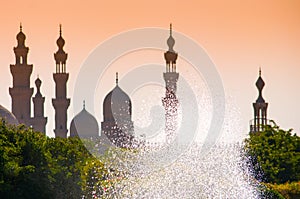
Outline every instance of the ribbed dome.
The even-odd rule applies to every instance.
[[[105,121],[114,121],[131,120],[132,107],[131,106],[131,101],[128,95],[117,85],[116,86],[112,91],[108,93],[104,100],[103,105],[104,122]]]
[[[70,129],[70,136],[72,137],[76,136],[85,137],[98,137],[99,135],[99,130],[98,123],[94,116],[88,112],[84,107],[83,110],[75,116],[71,122]]]
[[[0,118],[4,119],[8,124],[17,125],[19,124],[17,119],[16,118],[12,113],[2,106],[0,104]]]

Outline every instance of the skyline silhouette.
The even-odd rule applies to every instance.
[[[258,68],[262,66],[263,76],[266,83],[264,90],[264,96],[269,103],[269,116],[273,119],[284,129],[293,128],[298,135],[300,130],[299,120],[297,114],[300,110],[298,103],[300,99],[299,89],[300,41],[299,14],[297,10],[300,4],[296,2],[288,3],[278,2],[271,4],[254,2],[237,5],[231,1],[214,6],[210,3],[204,2],[174,5],[169,1],[159,3],[155,2],[151,5],[135,2],[142,8],[137,13],[129,9],[121,11],[114,7],[109,3],[99,4],[93,1],[83,5],[77,1],[72,5],[68,2],[63,2],[61,6],[65,8],[65,12],[52,16],[58,2],[54,2],[42,4],[34,1],[30,1],[21,8],[15,7],[13,3],[7,2],[3,8],[25,14],[11,15],[6,12],[2,12],[1,26],[5,27],[2,32],[1,41],[2,45],[0,49],[2,55],[0,61],[2,72],[2,81],[0,98],[1,104],[10,110],[11,102],[7,88],[12,86],[12,80],[9,70],[9,64],[14,63],[14,56],[12,48],[16,45],[15,35],[17,34],[19,21],[23,22],[23,29],[27,37],[27,45],[29,49],[28,62],[35,66],[31,78],[31,83],[35,80],[38,74],[43,82],[40,92],[46,97],[45,106],[45,114],[48,118],[47,129],[53,129],[53,123],[52,107],[50,99],[54,96],[54,84],[52,78],[52,74],[55,69],[53,54],[56,50],[57,28],[58,24],[62,22],[64,29],[64,37],[67,41],[65,48],[69,55],[68,68],[70,75],[68,86],[69,98],[73,93],[75,80],[81,65],[88,55],[97,45],[113,35],[134,28],[153,26],[165,27],[171,21],[176,26],[176,30],[191,37],[204,47],[214,62],[222,78],[228,100],[236,108],[243,127],[247,134],[249,121],[253,117],[252,102],[257,98],[257,91],[255,87]],[[132,59],[122,63],[127,66],[124,70],[130,69],[136,62],[147,63],[147,59],[141,57],[139,61]],[[146,16],[150,14],[149,8],[157,7],[157,15],[151,19]],[[109,91],[114,80],[105,79],[104,90]],[[74,10],[82,10],[84,14],[82,18],[73,15]],[[70,119],[78,112],[70,105],[69,115]],[[167,6],[176,11],[170,15],[164,11]],[[163,66],[164,61],[161,54],[153,60],[159,60]],[[95,8],[106,8],[104,12],[94,12]],[[95,115],[98,121],[102,121],[101,112]],[[44,15],[40,16],[39,20],[35,20],[38,14],[43,11]],[[121,20],[125,15],[127,20]],[[179,72],[184,68],[178,68]]]

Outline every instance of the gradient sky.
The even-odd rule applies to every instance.
[[[12,78],[9,68],[9,64],[15,64],[13,49],[16,44],[15,36],[19,31],[19,22],[23,23],[23,32],[27,35],[26,44],[30,49],[28,57],[29,64],[33,64],[32,85],[38,73],[42,81],[42,92],[46,97],[46,116],[48,117],[47,134],[53,136],[53,110],[51,100],[54,96],[54,83],[52,75],[55,69],[53,54],[57,49],[56,42],[58,35],[58,24],[63,23],[63,36],[66,41],[65,50],[69,55],[67,66],[67,70],[70,74],[68,85],[68,96],[72,96],[76,78],[81,65],[95,47],[113,35],[135,28],[152,27],[168,28],[168,24],[172,21],[174,29],[194,39],[205,49],[215,64],[224,84],[226,96],[231,99],[239,112],[246,131],[248,131],[248,122],[253,116],[252,103],[257,97],[255,82],[258,76],[258,70],[261,65],[263,79],[265,80],[264,97],[269,104],[268,116],[273,119],[283,128],[287,129],[292,128],[300,135],[300,120],[298,115],[300,108],[300,1],[294,0],[271,0],[261,1],[257,0],[247,1],[230,0],[222,1],[171,1],[167,0],[163,1],[105,1],[93,0],[82,1],[78,0],[66,1],[57,0],[45,1],[34,0],[20,1],[12,0],[1,4],[0,13],[0,23],[1,27],[0,40],[0,64],[1,70],[0,103],[11,111],[11,100],[8,89],[12,84]],[[72,107],[69,111],[69,122],[73,115]],[[108,86],[107,91],[112,87]]]

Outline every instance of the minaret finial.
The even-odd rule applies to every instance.
[[[85,109],[85,100],[83,100],[83,109]]]
[[[116,85],[118,85],[118,72],[116,72]]]
[[[20,32],[22,32],[22,23],[20,21]]]
[[[259,77],[261,77],[261,67],[259,67]]]
[[[175,41],[173,37],[172,36],[172,23],[170,23],[170,35],[167,41],[167,42],[169,49],[168,51],[173,52],[175,52],[173,48],[175,44]]]
[[[59,33],[61,37],[62,35],[62,24],[59,24]]]

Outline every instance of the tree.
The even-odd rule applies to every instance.
[[[250,138],[246,139],[245,144],[246,151],[248,155],[250,164],[254,172],[256,178],[261,181],[265,182],[278,183],[282,183],[290,181],[300,181],[300,138],[296,134],[292,135],[292,129],[286,131],[281,129],[275,123],[274,127],[269,125],[265,126],[264,131],[250,134]]]

